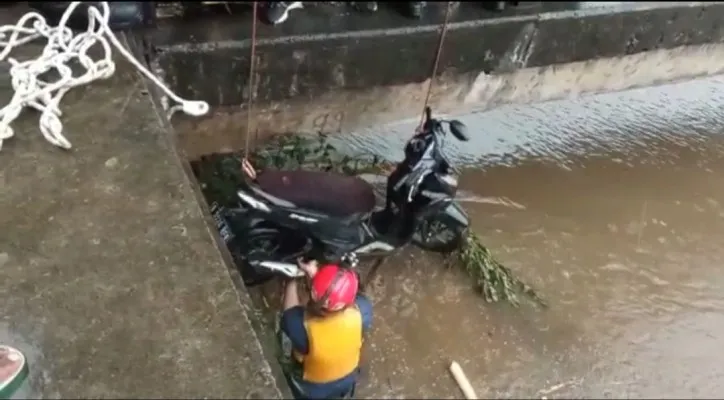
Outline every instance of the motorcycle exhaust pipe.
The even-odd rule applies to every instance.
[[[294,263],[279,262],[273,261],[251,261],[250,264],[255,267],[262,267],[282,274],[290,278],[296,278],[304,276],[304,272]]]
[[[242,191],[243,190],[238,190],[237,195],[241,201],[253,208],[265,212],[271,212],[271,209],[267,205]]]

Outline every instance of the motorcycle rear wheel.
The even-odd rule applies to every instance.
[[[430,216],[418,222],[418,226],[412,238],[412,243],[424,250],[439,253],[450,253],[458,249],[463,243],[467,228],[446,215],[443,214]]]
[[[288,246],[297,244],[289,244],[290,239],[289,235],[285,235],[283,231],[273,226],[264,224],[255,228],[237,238],[237,244],[229,246],[236,265],[242,277],[243,282],[247,287],[251,287],[263,284],[274,278],[278,274],[270,270],[263,268],[252,266],[249,261],[252,260],[278,260],[280,254],[284,254],[289,251]]]

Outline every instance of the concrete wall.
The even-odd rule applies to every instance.
[[[724,71],[724,51],[717,45],[724,37],[724,3],[701,2],[679,3],[641,3],[586,9],[527,9],[499,18],[484,17],[471,9],[457,10],[454,22],[449,25],[438,74],[433,90],[432,105],[447,111],[458,108],[479,109],[506,102],[538,101],[593,92],[614,90]],[[338,131],[349,130],[415,115],[422,106],[439,33],[440,14],[418,24],[385,14],[363,20],[357,15],[333,18],[316,10],[303,10],[311,15],[291,19],[288,26],[259,28],[255,103],[256,125],[260,132]],[[214,118],[179,123],[180,139],[189,156],[242,147],[246,118],[243,106],[246,102],[250,27],[238,18],[231,22],[215,20],[193,25],[168,25],[148,38],[158,51],[154,63],[172,87],[184,96],[203,99],[219,107]]]

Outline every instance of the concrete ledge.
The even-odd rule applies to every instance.
[[[526,9],[494,19],[463,3],[449,29],[432,98],[434,106],[447,111],[483,109],[500,103],[538,101],[602,91],[616,90],[721,72],[721,48],[702,44],[721,42],[724,37],[724,3],[702,2],[676,3],[639,3],[584,9]],[[418,113],[425,96],[439,30],[440,13],[430,16],[423,24],[412,26],[410,21],[394,14],[362,20],[356,15],[333,18],[316,9],[312,24],[305,18],[292,19],[297,23],[276,28],[260,26],[258,48],[258,82],[255,92],[256,125],[261,134],[308,131],[340,132],[409,117]],[[151,62],[173,88],[185,96],[203,99],[218,107],[216,117],[205,121],[182,122],[178,127],[182,146],[192,158],[202,154],[240,148],[245,127],[244,107],[248,73],[249,40],[242,35],[249,31],[248,21],[239,17],[232,22],[216,20],[187,25],[166,25],[145,39],[158,51]]]
[[[433,24],[399,28],[396,19],[391,17],[385,26],[359,30],[260,38],[257,45],[257,67],[259,83],[256,89],[255,99],[260,104],[298,98],[312,99],[331,91],[347,89],[361,90],[423,81],[429,77],[439,34],[439,25]],[[223,40],[200,45],[172,46],[160,54],[159,65],[174,88],[185,95],[205,99],[218,106],[237,105],[246,101],[250,40]],[[450,25],[440,71],[454,69],[458,73],[493,70],[527,23],[535,19],[534,15],[513,18],[499,24],[495,19],[458,22]],[[224,30],[223,26],[211,25],[209,31]],[[260,30],[267,31],[274,28],[263,26]]]
[[[525,9],[519,14],[485,19],[473,4],[463,4],[456,14],[456,20],[450,24],[440,67],[441,75],[462,75],[470,73],[507,73],[519,68],[536,67],[633,54],[646,51],[721,41],[724,27],[720,21],[724,15],[724,3],[693,2],[689,3],[646,3],[581,10],[572,9],[531,13],[531,9]],[[298,24],[282,29],[259,25],[258,70],[260,81],[256,90],[256,101],[260,104],[297,98],[313,99],[329,91],[345,89],[362,90],[373,87],[399,85],[423,81],[429,77],[442,15],[432,16],[421,24],[411,26],[409,21],[395,14],[383,14],[372,17],[351,15],[335,21],[330,14],[323,18],[315,14],[297,16]],[[164,25],[150,39],[160,51],[158,64],[173,87],[185,96],[201,98],[220,106],[242,104],[245,100],[248,71],[250,19],[239,17],[232,21],[219,20],[200,22],[195,25]]]
[[[509,74],[487,75],[483,73],[468,82],[437,80],[431,101],[437,111],[449,113],[462,113],[484,110],[501,104],[538,102],[655,85],[678,80],[724,73],[724,44],[713,44],[647,52],[634,55],[543,67],[521,69]],[[365,91],[345,91],[331,92],[311,101],[297,100],[273,103],[264,107],[255,107],[256,125],[260,136],[269,133],[317,132],[334,133],[355,131],[411,117],[420,112],[427,84],[413,84],[375,88]],[[187,156],[193,159],[201,155],[244,148],[246,113],[244,108],[216,108],[212,117],[198,120],[176,120],[176,127],[181,145]]]
[[[38,130],[38,112],[28,112],[12,125],[17,134],[1,150],[6,167],[0,173],[0,224],[0,292],[4,297],[0,309],[0,341],[17,346],[28,355],[32,373],[22,398],[283,398],[248,320],[249,305],[238,298],[185,174],[138,76],[132,68],[120,61],[114,77],[71,92],[63,99],[64,130],[75,147],[66,153],[44,141]],[[6,71],[0,71],[0,97],[6,102],[13,94]],[[42,49],[27,47],[33,55]]]
[[[698,45],[715,42],[721,42],[724,37],[724,3],[698,2],[647,3],[633,4],[631,9],[614,12],[605,8],[587,10],[583,12],[559,12],[540,15],[536,32],[531,44],[531,50],[524,67],[535,67],[635,54],[658,49],[671,49],[682,46]]]
[[[208,224],[208,214],[199,209],[197,186],[182,169],[188,165],[176,152],[176,144],[148,94],[148,89],[132,65],[117,59],[117,69],[111,78],[69,91],[62,101],[63,132],[73,144],[72,150],[63,151],[44,141],[38,127],[39,112],[27,109],[12,125],[16,135],[5,142],[0,155],[5,165],[0,172],[0,304],[0,342],[19,348],[27,355],[31,375],[14,398],[286,398],[289,394],[279,387],[252,327],[255,320],[245,288],[237,291],[228,276],[238,280],[238,273],[225,267]],[[0,65],[0,99],[5,105],[13,95],[7,63]],[[27,10],[22,4],[5,8],[0,25],[14,24]],[[27,44],[11,53],[20,60],[37,57],[43,50],[36,44]]]

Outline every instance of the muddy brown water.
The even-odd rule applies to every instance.
[[[475,138],[465,145],[449,142],[449,155],[470,168],[462,175],[462,188],[484,198],[504,197],[525,207],[521,209],[465,201],[475,230],[503,261],[544,296],[552,305],[548,311],[485,305],[462,271],[443,269],[440,258],[417,251],[387,261],[369,289],[377,311],[366,357],[365,380],[358,395],[368,398],[457,398],[462,396],[447,370],[450,361],[459,361],[480,397],[714,397],[724,393],[724,198],[724,111],[724,78],[714,78],[660,87],[529,106],[505,107],[479,114],[459,116],[471,129]],[[374,151],[398,159],[401,144],[413,125],[403,123],[344,137],[343,148]]]
[[[465,144],[448,141],[447,154],[466,169],[461,178],[462,196],[475,230],[500,259],[550,303],[548,311],[485,304],[463,271],[443,268],[441,258],[414,249],[386,261],[368,288],[375,307],[374,328],[367,342],[363,383],[357,393],[362,398],[458,398],[462,396],[447,369],[451,361],[459,362],[480,397],[598,397],[714,398],[724,393],[724,217],[724,78],[717,77],[666,86],[527,106],[506,106],[488,112],[457,117],[468,125],[474,138]],[[343,151],[376,153],[391,159],[400,159],[402,145],[415,124],[403,122],[342,136],[337,144]],[[521,207],[494,204],[502,198]]]

